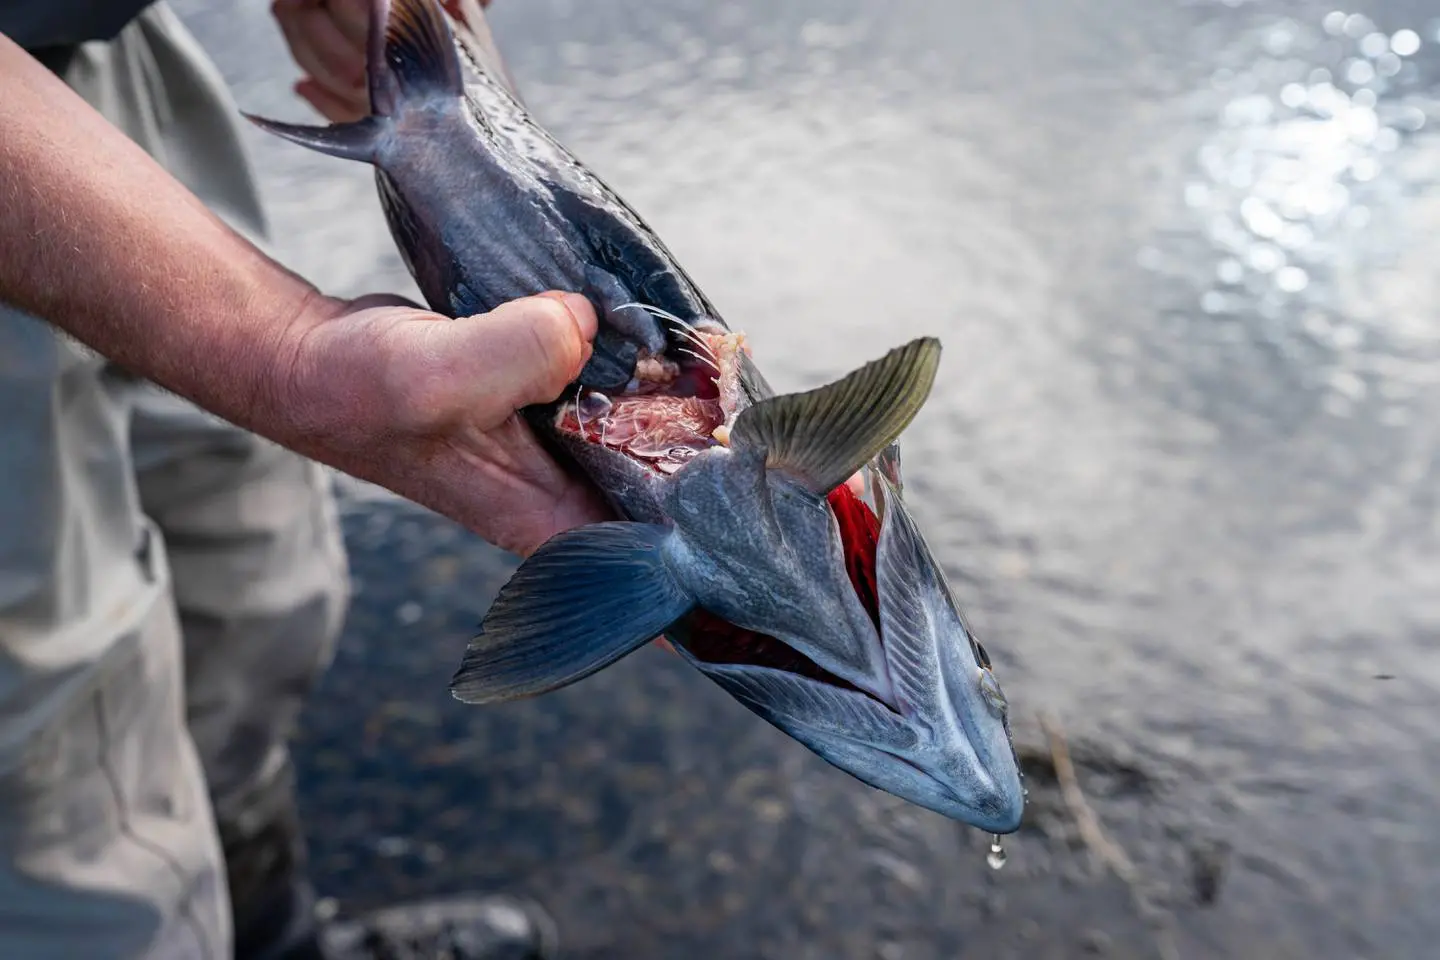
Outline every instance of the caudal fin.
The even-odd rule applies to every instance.
[[[285,123],[242,114],[260,128],[308,148],[339,158],[375,163],[379,144],[388,127],[388,120],[409,103],[438,97],[463,95],[463,80],[453,34],[438,0],[372,0],[367,72],[372,115],[356,122],[324,127]]]
[[[405,101],[420,100],[437,95],[462,96],[463,78],[452,31],[438,0],[373,0],[372,6],[368,74],[373,113],[390,117]]]
[[[241,114],[263,130],[319,152],[340,158],[368,162],[375,161],[377,141],[384,127],[384,121],[372,115],[356,122],[322,127],[278,122],[246,113]]]

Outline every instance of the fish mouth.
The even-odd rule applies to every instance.
[[[671,475],[704,450],[728,443],[728,430],[738,412],[741,355],[748,353],[744,335],[730,331],[712,321],[685,322],[670,318],[684,345],[673,345],[658,357],[642,350],[631,380],[619,391],[606,393],[579,385],[575,394],[562,401],[554,416],[554,428],[562,434],[613,450],[660,475]]]

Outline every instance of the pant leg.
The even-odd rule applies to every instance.
[[[133,400],[131,437],[142,509],[157,523],[167,542],[184,643],[188,725],[203,764],[225,857],[234,919],[237,956],[263,958],[305,937],[313,919],[287,741],[293,733],[304,698],[330,659],[348,599],[348,575],[329,479],[320,467],[148,385],[138,385]],[[152,70],[151,111],[161,121],[151,149],[187,187],[235,228],[263,247],[267,234],[253,178],[238,133],[238,109],[198,45],[171,11],[160,5],[140,18]]]
[[[225,696],[189,698],[187,692],[217,689],[214,684],[185,685],[178,622],[199,623],[211,614],[192,587],[185,587],[187,615],[177,615],[170,570],[158,529],[143,516],[130,460],[129,415],[151,392],[35,319],[0,309],[0,957],[229,957],[232,943],[226,877],[200,761],[184,720],[193,717],[209,749],[222,741]],[[233,224],[252,233],[264,228],[229,106],[218,77],[167,8],[156,6],[109,44],[86,44],[68,68],[65,80]],[[234,749],[209,766],[232,773],[225,796],[245,794],[242,756],[256,757],[252,782],[285,783],[275,749]],[[164,502],[166,460],[173,464],[184,444],[146,442],[149,502]],[[248,831],[293,837],[293,800],[285,790],[270,789],[269,825]],[[266,805],[237,802],[226,807],[266,820]],[[178,505],[164,516],[182,541],[185,511]],[[329,643],[324,626],[313,633],[317,668]],[[165,420],[141,413],[141,434]],[[241,631],[221,627],[211,635],[242,640]],[[261,478],[285,475],[279,466],[255,469]]]
[[[294,731],[303,700],[330,659],[348,597],[346,564],[328,478],[317,465],[202,413],[168,395],[151,390],[137,398],[132,431],[142,505],[163,531],[170,555],[184,639],[189,726],[205,768],[227,864],[239,956],[269,956],[269,948],[305,938],[313,921],[287,741]]]
[[[0,308],[0,957],[39,960],[228,957],[231,934],[225,875],[199,760],[185,726],[180,636],[163,543],[141,513],[127,455],[128,384],[116,380],[101,361],[36,319]]]

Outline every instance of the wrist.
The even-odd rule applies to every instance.
[[[277,289],[273,283],[263,286],[250,315],[257,318],[256,329],[272,331],[254,351],[253,369],[248,373],[251,387],[245,425],[279,443],[297,449],[311,446],[327,432],[325,384],[319,379],[325,375],[313,340],[322,339],[326,327],[346,312],[347,302],[326,295],[302,280],[290,289]]]

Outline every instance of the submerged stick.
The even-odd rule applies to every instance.
[[[1040,714],[1040,725],[1047,739],[1053,765],[1066,807],[1070,813],[1089,852],[1094,865],[1108,865],[1122,881],[1132,885],[1139,882],[1138,871],[1124,850],[1112,841],[1105,833],[1094,810],[1089,805],[1082,791],[1068,747],[1057,720],[1049,714]]]
[[[1140,914],[1156,923],[1156,948],[1162,960],[1180,960],[1180,953],[1162,911],[1157,910],[1143,890],[1140,872],[1123,848],[1109,838],[1103,829],[1098,817],[1084,796],[1070,752],[1058,720],[1052,714],[1040,713],[1039,723],[1048,743],[1052,762],[1065,804],[1090,855],[1092,864],[1107,866],[1128,888]]]

